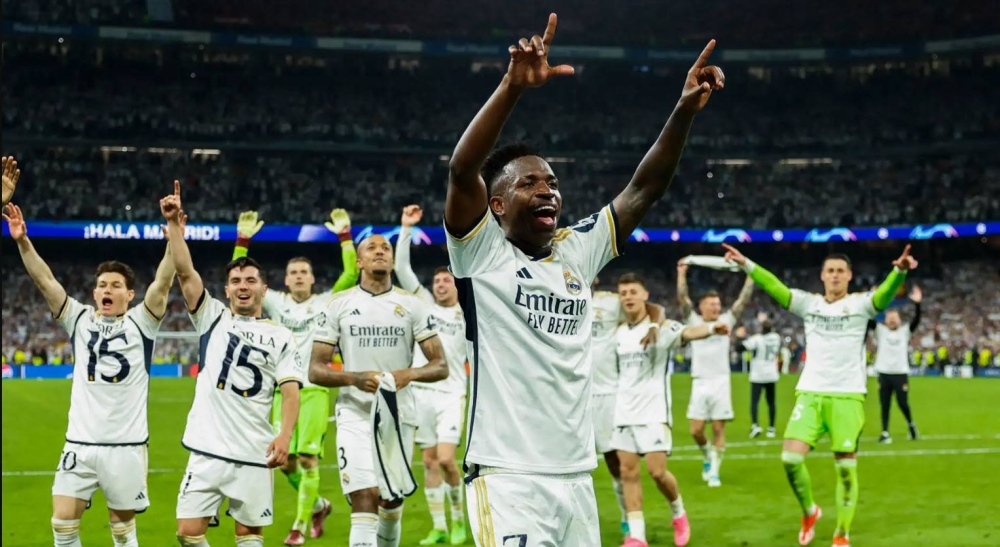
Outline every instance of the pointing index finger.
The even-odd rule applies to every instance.
[[[547,26],[542,39],[543,44],[547,46],[550,45],[554,37],[557,25],[557,15],[554,13],[550,13],[548,21]]]
[[[180,195],[180,185],[179,180],[175,180],[174,183],[174,195],[179,197]]]
[[[716,44],[716,41],[712,38],[706,46],[695,62],[693,68],[704,68],[707,64],[707,62],[713,51]]]

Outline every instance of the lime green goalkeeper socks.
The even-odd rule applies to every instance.
[[[811,482],[811,478],[804,462],[805,455],[793,452],[782,452],[782,459],[788,480],[797,499],[798,499],[804,515],[809,516],[815,504],[813,494]]]
[[[840,459],[835,461],[835,467],[837,474],[836,498],[837,502],[837,524],[835,536],[847,536],[856,511],[859,490],[858,485],[857,459]]]
[[[300,486],[301,481],[303,476],[301,467],[296,467],[295,471],[291,472],[292,473],[286,472],[284,473],[289,483],[294,490],[298,491]]]
[[[307,523],[311,522],[312,514],[314,505],[319,494],[320,476],[318,468],[314,467],[315,468],[303,469],[301,481],[298,491],[299,493],[297,501],[297,523]]]

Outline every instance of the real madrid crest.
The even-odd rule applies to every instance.
[[[405,312],[402,306],[397,304],[394,310],[394,313],[396,316],[401,318],[405,316]]]
[[[582,291],[583,287],[580,281],[571,274],[568,270],[564,270],[564,278],[566,283],[566,287],[569,293],[573,295],[579,295]]]

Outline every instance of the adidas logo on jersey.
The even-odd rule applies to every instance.
[[[264,509],[266,510],[262,513],[260,518],[270,517],[274,516],[272,514],[272,511],[269,509]]]
[[[353,316],[357,315],[361,315],[360,311],[357,309],[355,309],[349,314]]]
[[[516,272],[516,277],[523,279],[533,279],[532,275],[530,273],[526,267],[521,269]]]
[[[141,492],[136,496],[135,501],[138,501],[146,499],[147,497],[144,492]]]

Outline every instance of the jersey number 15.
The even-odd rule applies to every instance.
[[[229,342],[216,385],[218,389],[225,389],[231,367],[234,361],[237,367],[246,367],[253,375],[253,385],[247,388],[240,388],[231,384],[230,389],[235,393],[245,398],[255,396],[261,391],[263,384],[263,375],[258,367],[249,362],[250,352],[257,352],[266,358],[266,352],[246,344],[236,335],[229,333]]]

